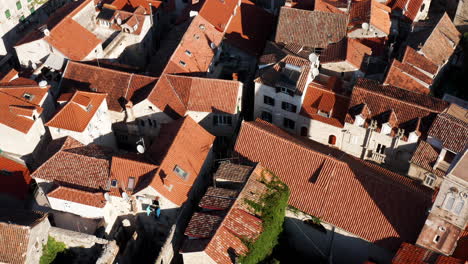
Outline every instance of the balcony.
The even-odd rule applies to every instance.
[[[385,154],[381,154],[375,151],[371,151],[370,154],[370,155],[369,159],[375,162],[380,164],[385,162],[386,155]]]

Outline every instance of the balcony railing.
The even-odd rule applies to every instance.
[[[371,151],[370,159],[377,163],[384,163],[385,161],[386,155],[384,154],[379,153],[375,151]]]

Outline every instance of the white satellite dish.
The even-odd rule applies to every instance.
[[[39,87],[43,88],[47,87],[48,84],[46,80],[42,80],[38,83]]]
[[[129,198],[128,194],[126,192],[122,192],[122,198],[126,200],[130,199]]]
[[[104,197],[106,201],[110,201],[110,197],[108,193],[104,193]]]
[[[369,30],[369,24],[367,23],[363,23],[362,25],[362,29],[366,31]]]
[[[312,69],[312,75],[315,77],[319,75],[319,70],[317,68],[313,68],[315,69]]]
[[[315,63],[317,61],[318,57],[315,53],[311,53],[308,58],[310,59],[308,60],[312,63]]]
[[[211,49],[214,49],[212,50],[216,49],[216,44],[212,42],[210,44]]]
[[[189,17],[194,17],[198,15],[198,12],[196,11],[190,11],[189,13]]]
[[[136,148],[139,153],[142,154],[145,152],[145,147],[144,146],[139,144]]]

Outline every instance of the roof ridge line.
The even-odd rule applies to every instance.
[[[132,73],[129,78],[128,82],[127,87],[124,98],[125,98],[127,97],[129,88],[130,88],[130,83],[131,85],[132,79],[134,74]]]
[[[174,92],[174,93],[180,102],[181,102],[185,109],[185,112],[187,112],[188,108],[188,104],[189,102],[187,102],[187,105],[185,105],[185,104],[182,100],[180,96],[177,92],[169,78],[168,79],[166,75],[166,80],[167,80],[170,86]],[[188,101],[191,101],[190,100],[190,95],[192,87],[190,86],[189,92],[189,96]]]

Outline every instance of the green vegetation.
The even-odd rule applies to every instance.
[[[67,248],[65,244],[61,242],[56,241],[55,239],[49,236],[48,239],[47,243],[44,247],[43,249],[43,253],[40,259],[40,264],[49,264],[53,262],[59,253],[65,253],[65,252]]]
[[[282,232],[285,213],[289,196],[289,188],[282,182],[270,171],[264,170],[262,173],[262,177],[261,182],[265,184],[269,190],[260,198],[258,202],[247,199],[243,200],[248,204],[263,221],[263,231],[255,241],[244,241],[250,251],[246,255],[239,258],[239,262],[243,264],[256,264],[266,259],[271,254],[273,249],[278,243],[278,238],[281,232]]]

